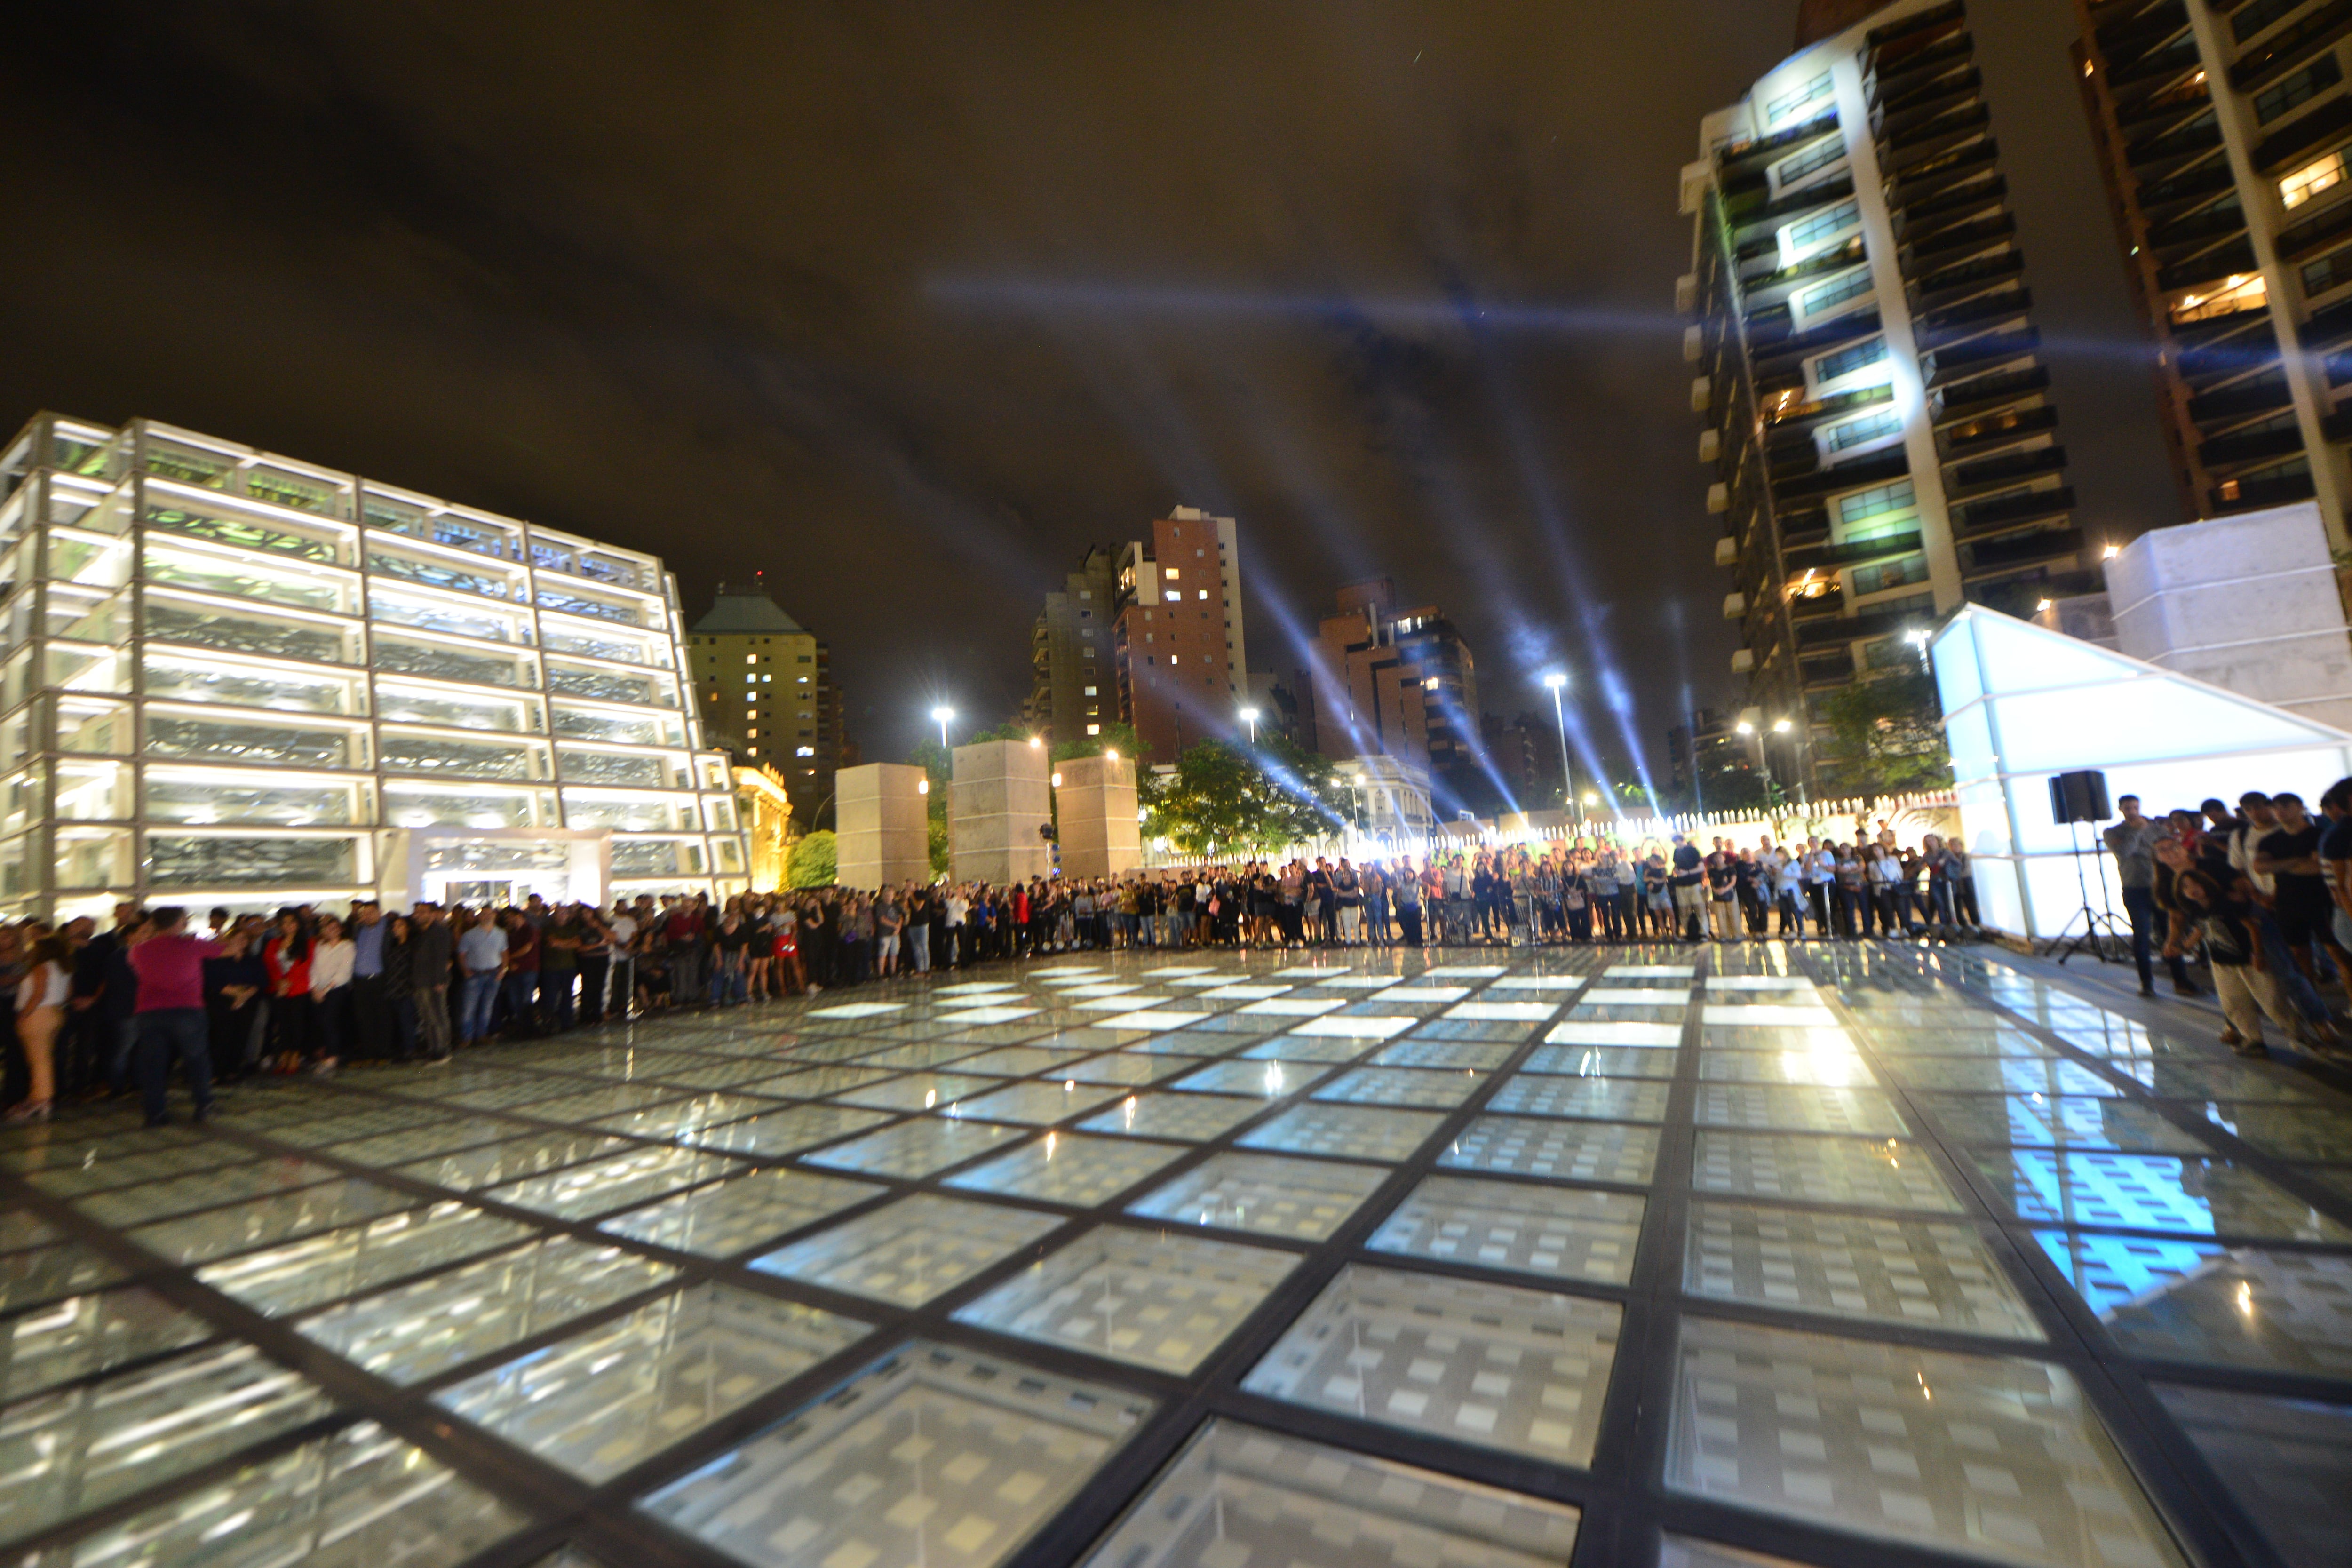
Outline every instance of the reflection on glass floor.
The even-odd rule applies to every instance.
[[[1118,956],[635,1025],[467,1057],[452,1069],[247,1087],[210,1127],[148,1131],[107,1110],[0,1133],[0,1553],[37,1568],[194,1563],[611,1568],[635,1560],[826,1568],[1560,1568],[1580,1550],[1640,1568],[1843,1561],[1888,1542],[1916,1561],[2122,1568],[2233,1563],[2232,1527],[2293,1563],[2341,1563],[2352,1546],[2352,1099],[2283,1063],[2242,1063],[2168,1015],[2126,1019],[1998,952],[1759,948],[1406,954]]]

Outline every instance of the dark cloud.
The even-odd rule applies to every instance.
[[[869,755],[899,755],[938,692],[987,719],[1018,705],[1036,595],[1090,542],[1125,538],[1179,501],[1242,518],[1258,659],[1287,668],[1277,626],[1310,623],[1339,580],[1377,571],[1450,609],[1473,635],[1488,708],[1539,707],[1534,672],[1562,658],[1578,670],[1599,745],[1657,744],[1685,689],[1705,701],[1732,684],[1671,289],[1690,251],[1674,194],[1700,119],[1786,52],[1794,6],[1742,0],[1397,6],[1196,5],[508,6],[424,4],[47,7],[0,58],[0,124],[16,166],[0,402],[114,420],[142,413],[663,553],[698,611],[717,579],[762,567],[793,613],[831,638]],[[2169,517],[2147,381],[2063,58],[2069,9],[2057,0],[1979,0],[1979,33],[2088,519],[2117,532]],[[1613,719],[1601,697],[1611,668],[1639,716]]]

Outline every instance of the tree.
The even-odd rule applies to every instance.
[[[1822,795],[1856,797],[1867,803],[1883,796],[1948,786],[1950,781],[1949,758],[1940,723],[1940,706],[1933,677],[1923,671],[1908,671],[1853,683],[1815,702],[1814,713],[1831,728],[1832,741],[1816,747],[1816,767]]]
[[[1267,737],[1255,751],[1221,742],[1203,742],[1183,752],[1148,805],[1147,835],[1165,837],[1182,853],[1200,856],[1270,854],[1294,843],[1328,835],[1348,822],[1352,802],[1328,759],[1303,752],[1277,737]]]
[[[1034,731],[1018,719],[1012,719],[992,729],[981,731],[969,737],[965,744],[976,744],[993,742],[1024,742],[1032,738]]]
[[[1140,770],[1142,748],[1138,733],[1129,723],[1116,721],[1101,725],[1098,734],[1076,737],[1056,742],[1052,749],[1050,760],[1056,762],[1115,752],[1121,757],[1138,761]]]
[[[832,830],[818,830],[803,837],[793,847],[787,861],[787,885],[794,889],[834,886],[837,879],[837,837]]]

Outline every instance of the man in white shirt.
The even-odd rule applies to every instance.
[[[609,1003],[606,1016],[625,1019],[635,1000],[634,971],[641,924],[625,902],[616,902],[612,918],[605,922],[610,934]]]

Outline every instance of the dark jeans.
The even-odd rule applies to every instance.
[[[2133,956],[2142,988],[2153,987],[2152,936],[2159,920],[2152,888],[2126,887],[2121,890],[2130,928]],[[2166,962],[2176,986],[2186,988],[2192,984],[2182,956],[2172,956]]]
[[[579,1005],[581,1023],[593,1026],[602,1022],[605,1014],[606,995],[611,963],[609,956],[583,954],[579,963],[580,996]]]
[[[387,997],[386,1007],[391,1027],[393,1058],[401,1061],[412,1061],[415,1056],[418,1029],[418,1015],[415,997],[411,993],[403,992]]]
[[[213,1105],[207,1019],[202,1008],[159,1008],[135,1016],[138,1078],[147,1120],[152,1123],[165,1117],[171,1057],[176,1051],[184,1064],[194,1107],[201,1114]]]
[[[510,1038],[526,1037],[535,1033],[534,1000],[539,982],[539,972],[535,970],[509,971],[500,984],[500,994],[506,1008],[505,1026]]]
[[[362,1059],[383,1060],[393,1054],[393,1013],[386,1000],[383,975],[354,976],[348,986],[351,1032],[356,1046],[351,1054]]]
[[[540,974],[539,995],[541,1010],[551,1028],[559,1030],[571,1029],[574,1021],[574,987],[578,972],[576,968],[543,969]]]

